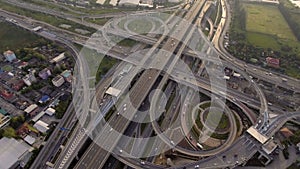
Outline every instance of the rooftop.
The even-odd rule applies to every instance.
[[[21,157],[30,149],[30,146],[27,145],[12,138],[7,138],[5,137],[0,140],[0,162],[0,168],[3,169],[7,169],[9,168],[17,162],[18,162]]]
[[[48,124],[40,120],[38,121],[34,124],[34,127],[39,131],[43,133],[48,132],[46,131],[50,128],[48,128]]]
[[[246,131],[251,135],[257,140],[261,143],[264,144],[269,138],[264,135],[263,135],[257,131],[257,128],[256,130],[253,126],[251,127]]]
[[[111,87],[109,87],[106,92],[106,94],[112,95],[113,96],[118,97],[121,91],[118,89]]]

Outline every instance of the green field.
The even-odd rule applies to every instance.
[[[100,25],[105,25],[107,21],[108,21],[112,18],[98,18],[96,19],[89,18],[85,19],[86,21]]]
[[[13,67],[10,65],[6,65],[2,67],[1,68],[1,69],[7,72],[9,72],[13,70]]]
[[[139,34],[147,34],[151,30],[154,25],[155,28],[155,22],[153,26],[150,21],[147,20],[138,19],[131,21],[128,25],[128,29],[133,32],[135,32]]]
[[[299,46],[299,43],[293,33],[288,24],[280,12],[277,6],[271,5],[252,4],[244,3],[243,7],[246,13],[246,22],[245,26],[247,33],[246,37],[247,37],[248,42],[256,46],[266,48],[279,49],[281,44],[288,44],[291,46]]]
[[[35,35],[25,30],[18,28],[15,26],[11,24],[0,20],[0,25],[1,23],[0,30],[0,52],[3,53],[3,51],[9,49],[14,50],[18,48],[20,48],[32,43],[36,42],[39,38]]]
[[[250,43],[256,46],[266,48],[278,49],[280,48],[280,44],[277,42],[277,38],[275,36],[271,36],[266,34],[253,32],[247,32],[246,34],[246,38],[248,41]]]
[[[284,73],[295,78],[300,78],[300,73],[299,69],[300,65],[300,44],[297,38],[295,30],[298,29],[296,25],[290,24],[281,9],[279,5],[274,5],[263,3],[254,3],[237,0],[232,3],[233,10],[234,9],[230,32],[230,41],[235,43],[228,47],[228,51],[233,55],[240,59],[241,59],[250,63],[252,59],[256,59],[259,61],[255,64],[271,69],[280,73]],[[265,57],[270,56],[280,59],[280,68],[267,67],[265,63]],[[293,15],[296,22],[300,21],[300,14],[297,18]]]
[[[252,32],[262,33],[270,35],[274,35],[278,37],[278,38],[287,39],[295,41],[296,39],[287,23],[276,6],[267,5],[251,4],[244,4],[247,13],[246,16],[246,30]]]
[[[11,12],[28,17],[32,18],[39,21],[45,22],[56,27],[59,27],[59,25],[64,24],[66,24],[71,26],[73,27],[69,30],[75,32],[74,30],[77,29],[81,29],[86,30],[92,33],[96,32],[96,30],[92,28],[76,23],[68,20],[53,16],[45,14],[40,12],[32,11],[13,6],[2,1],[0,1],[0,8],[7,11]]]
[[[204,116],[204,120],[207,124],[208,125],[212,127],[216,127],[216,129],[222,130],[227,128],[230,125],[228,117],[224,114],[220,114],[220,112],[210,112]]]

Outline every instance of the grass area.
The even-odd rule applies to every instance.
[[[254,44],[257,46],[259,46],[265,48],[271,48],[276,49],[280,48],[280,46],[277,41],[276,38],[276,37],[268,35],[261,33],[251,32],[247,32],[246,35],[246,37],[249,43]]]
[[[214,133],[210,136],[213,138],[219,139],[222,140],[226,140],[228,138],[229,134],[228,133],[224,134],[220,134]]]
[[[216,129],[220,129],[221,130],[225,129],[229,127],[229,121],[228,116],[226,116],[222,111],[222,115],[221,116],[220,112],[210,112],[204,115],[204,120],[207,124],[208,125],[214,127],[216,126]],[[220,116],[220,120],[219,118]]]
[[[67,13],[77,16],[75,15],[79,15],[78,13],[74,12],[73,11],[75,10],[71,10],[67,7],[63,7],[56,4],[44,1],[38,0],[26,0],[27,3],[30,3],[44,7],[54,10],[59,11],[64,11],[62,12]]]
[[[18,137],[16,133],[15,129],[13,129],[13,128],[9,126],[10,127],[6,127],[3,129],[1,129],[0,133],[1,137],[15,138],[19,138]]]
[[[28,128],[30,130],[35,133],[38,133],[39,131],[31,125],[27,124],[25,124]]]
[[[87,21],[95,24],[101,25],[105,25],[107,21],[108,21],[112,18],[94,18],[96,19],[90,18],[86,18],[88,19],[84,19]]]
[[[203,124],[201,123],[200,116],[201,112],[202,114],[201,110],[199,110],[195,121],[196,124],[199,129],[202,130],[203,126]]]
[[[11,24],[0,20],[0,25],[1,23],[0,30],[0,37],[1,41],[0,46],[0,52],[3,53],[3,51],[9,49],[14,50],[18,48],[24,47],[37,41],[39,38],[35,35],[34,34],[27,31],[19,28]]]
[[[128,47],[132,47],[138,43],[137,41],[130,39],[125,39],[121,41],[118,43],[118,45]]]
[[[6,65],[1,68],[1,69],[8,72],[13,70],[13,67],[10,65]]]
[[[117,63],[118,63],[118,60],[114,58],[108,56],[104,56],[103,54],[97,52],[97,51],[89,49],[89,48],[78,46],[78,48],[82,51],[80,52],[81,56],[85,57],[89,70],[89,75],[90,77],[94,76],[96,77],[96,81],[90,81],[90,87],[95,86],[95,82],[97,84],[106,73]]]
[[[221,3],[222,2],[218,1],[218,7],[216,17],[214,21],[214,24],[216,24],[220,23],[222,16],[222,10]]]
[[[219,1],[217,1],[216,5],[217,3],[217,7],[215,7],[210,16],[210,18],[213,22],[214,23],[217,18],[218,11],[219,5]]]
[[[203,109],[205,109],[211,106],[211,104],[212,103],[208,102],[206,103],[205,103],[199,106]]]
[[[67,29],[74,32],[76,32],[75,29],[82,29],[91,32],[90,35],[96,31],[95,29],[84,26],[85,25],[78,24],[68,20],[56,17],[42,13],[16,7],[5,3],[6,2],[0,1],[0,8],[14,13],[18,14],[35,19],[36,20],[42,21],[54,26],[59,27],[59,25],[64,24],[66,24],[72,26],[71,29]]]
[[[278,38],[296,41],[296,37],[293,34],[290,28],[278,9],[277,6],[272,5],[250,4],[244,3],[243,6],[245,8],[246,14],[246,30],[250,32],[254,32],[277,36]]]
[[[121,7],[116,8],[118,7],[113,7],[109,5],[108,7],[100,6],[95,6],[93,9],[89,8],[81,8],[69,6],[67,7],[69,8],[83,13],[93,15],[101,14],[114,13],[118,12],[135,11],[139,9],[135,7],[123,7],[119,8]]]
[[[135,20],[134,20],[128,24],[128,29],[139,34],[144,34],[150,32],[150,31],[154,25],[155,28],[155,22],[153,26],[152,23],[147,20],[137,19]]]
[[[231,22],[230,37],[230,44],[227,50],[234,56],[247,62],[251,63],[251,59],[256,59],[258,60],[257,64],[277,72],[286,74],[292,77],[300,78],[300,44],[297,38],[294,30],[296,26],[290,24],[280,8],[280,5],[273,5],[262,3],[251,3],[238,0],[233,2],[233,21]],[[269,56],[280,59],[280,68],[267,67],[265,58]],[[300,20],[300,13],[298,9],[298,18],[293,18],[296,20]]]
[[[96,83],[98,83],[103,76],[118,62],[118,60],[114,58],[106,56],[107,57],[104,57],[99,66],[96,74]]]
[[[297,36],[298,40],[300,40],[300,12],[299,7],[297,7],[290,2],[290,0],[279,0],[280,4],[279,5],[279,9],[287,21],[289,25],[293,31],[296,36]]]
[[[104,55],[99,53],[95,50],[90,49],[86,47],[78,46],[78,48],[80,51],[80,55],[84,57],[87,63],[89,70],[89,76],[96,76],[98,68],[100,62],[104,57]]]
[[[58,105],[55,109],[56,110],[55,117],[59,119],[61,119],[64,115],[72,100],[71,96],[68,96],[70,97],[66,100],[62,101],[60,101]]]

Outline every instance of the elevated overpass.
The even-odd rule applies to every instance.
[[[171,54],[167,54],[162,52],[156,56],[164,56],[164,58],[160,60],[160,66],[161,70],[157,69],[148,69],[141,75],[139,79],[132,88],[127,96],[121,105],[129,105],[126,111],[119,111],[119,113],[123,115],[117,118],[112,117],[112,119],[109,123],[112,128],[120,133],[123,133],[133,117],[136,111],[142,103],[150,91],[152,87],[161,73],[161,71],[165,66],[167,64],[171,62],[174,63],[179,59],[180,53],[178,52],[176,57],[171,59],[172,54],[174,52],[179,42],[174,43],[178,43],[172,46],[174,40],[168,39],[165,45],[162,47],[165,51],[169,51]],[[88,149],[94,152],[87,152],[75,168],[89,168],[97,166],[96,168],[101,168],[104,164],[107,159],[121,136],[116,135],[107,133],[105,129],[108,129],[108,126],[103,126],[101,133],[97,137],[97,141],[104,143],[108,143],[103,146],[105,146],[105,150],[101,148],[95,149]],[[191,9],[186,15],[185,17],[188,21],[193,22],[198,13],[201,9],[205,1],[195,1],[195,5]],[[185,32],[190,29],[185,23],[179,23],[180,33],[175,36],[180,39],[184,39]],[[92,159],[89,158],[90,154],[94,154],[98,154]],[[96,142],[91,145],[95,148],[97,147]],[[111,140],[116,140],[112,143],[109,143]],[[94,164],[96,160],[97,164]],[[122,116],[127,117],[123,118]],[[101,163],[99,164],[99,160]]]

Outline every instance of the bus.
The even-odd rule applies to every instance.
[[[199,143],[197,143],[197,147],[201,149],[203,149],[203,146]]]

